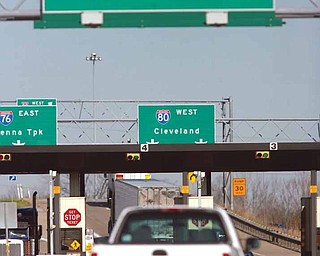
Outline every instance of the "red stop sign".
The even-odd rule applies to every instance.
[[[78,210],[74,208],[69,208],[64,214],[64,221],[67,225],[72,226],[76,226],[81,220],[81,214]]]

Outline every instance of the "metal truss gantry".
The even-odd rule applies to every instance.
[[[200,104],[215,104],[216,113],[215,134],[217,142],[223,142],[227,143],[234,142],[298,142],[315,142],[320,140],[320,117],[316,118],[233,118],[233,100],[229,97],[221,100],[205,101],[58,101],[58,116],[59,143],[138,143],[138,105],[148,105],[187,104],[191,105]],[[233,200],[231,192],[232,172],[223,172],[223,200],[226,208],[228,203],[233,209]]]
[[[41,11],[42,1],[40,0],[10,0],[4,1],[6,0],[0,0],[0,21],[16,21],[20,20],[22,21],[26,21],[31,20],[29,21],[37,20],[41,19]]]
[[[58,129],[58,144],[103,144],[138,143],[138,115],[137,111],[139,105],[159,105],[182,104],[180,105],[214,104],[216,111],[215,130],[216,142],[223,142],[227,143],[238,142],[252,143],[267,142],[316,142],[320,141],[320,117],[310,118],[233,118],[233,102],[230,96],[221,100],[203,101],[143,101],[125,100],[121,101],[117,100],[73,100],[57,101]],[[224,203],[232,202],[231,189],[231,173],[226,171],[223,175],[223,183]],[[16,105],[16,101],[1,101],[0,105]]]
[[[191,105],[200,104],[215,104],[216,108],[216,113],[215,134],[217,142],[252,142],[256,143],[261,142],[316,142],[320,140],[320,117],[308,118],[233,118],[233,100],[229,97],[221,100],[203,101],[114,101],[110,100],[82,101],[58,101],[58,140],[59,144],[79,144],[94,143],[96,135],[96,143],[110,144],[115,143],[138,143],[138,105],[156,105],[179,104],[187,104]]]

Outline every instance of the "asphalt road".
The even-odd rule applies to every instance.
[[[283,248],[269,243],[264,241],[260,241],[260,248],[256,249],[251,252],[253,252],[255,256],[298,256],[302,255],[300,253],[289,250]],[[238,231],[238,234],[241,241],[244,246],[245,243],[245,239],[250,236],[242,232]]]
[[[110,213],[109,209],[105,207],[91,206],[87,204],[86,207],[86,227],[93,229],[95,234],[95,238],[99,241],[105,241],[105,238],[108,234],[107,228],[107,224],[109,219]],[[255,256],[300,256],[300,253],[295,252],[276,246],[262,240],[260,248],[253,251]],[[41,224],[43,228],[43,234],[40,247],[40,254],[47,254],[47,234],[46,230],[47,226],[46,205],[46,200],[38,200],[37,204],[39,215],[39,224]],[[246,233],[238,232],[241,241],[244,246],[245,240],[248,236]]]

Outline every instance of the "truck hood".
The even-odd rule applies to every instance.
[[[166,245],[156,244],[141,244],[137,245],[111,244],[105,245],[99,244],[94,246],[92,252],[97,256],[106,256],[104,255],[113,256],[173,256],[196,256],[200,254],[205,254],[209,256],[244,256],[242,250],[237,249],[225,244],[175,244],[171,245],[165,244]]]

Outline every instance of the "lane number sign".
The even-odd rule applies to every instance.
[[[269,146],[269,150],[278,150],[278,143],[276,142],[270,142]]]

